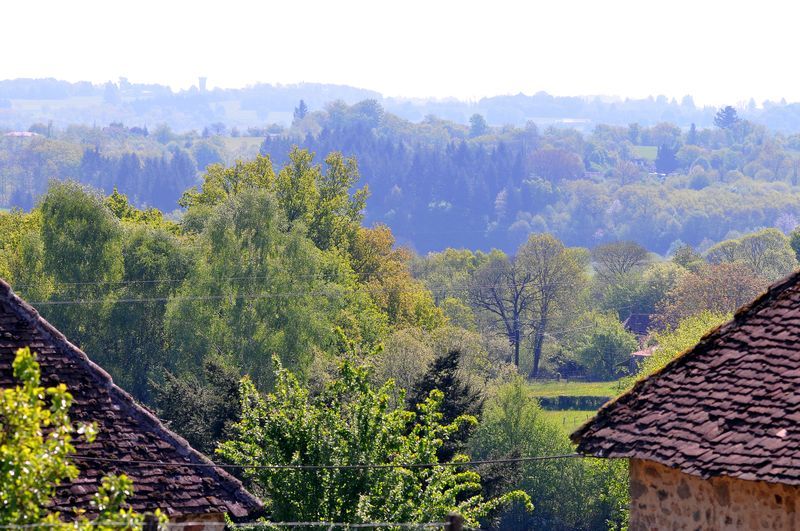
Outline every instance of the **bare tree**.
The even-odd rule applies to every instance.
[[[606,283],[611,285],[616,284],[630,272],[646,264],[648,257],[648,251],[640,245],[631,241],[621,241],[612,243],[600,245],[594,248],[592,252],[592,258],[595,263],[598,277]]]
[[[533,273],[522,266],[517,259],[503,255],[494,257],[476,271],[473,276],[469,294],[470,300],[473,306],[493,316],[495,324],[502,327],[513,349],[513,359],[515,366],[519,368],[519,356],[521,341],[524,334],[523,327],[527,324],[525,318],[534,301],[535,293],[531,288],[534,280]]]
[[[531,324],[533,331],[533,363],[529,375],[530,379],[538,377],[542,350],[546,333],[555,313],[567,311],[580,299],[585,287],[585,266],[576,250],[566,248],[558,239],[548,234],[532,235],[519,249],[516,260],[520,267],[533,278],[529,285],[530,295],[533,304],[529,305]]]

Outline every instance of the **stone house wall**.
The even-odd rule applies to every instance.
[[[169,531],[224,531],[225,527],[225,521],[223,513],[205,513],[207,514],[187,515],[171,518],[167,527]]]
[[[630,459],[630,531],[687,529],[694,530],[781,530],[800,529],[800,518],[796,511],[800,505],[800,487],[756,481],[749,481],[726,477],[718,477],[706,480],[654,462],[640,459]]]

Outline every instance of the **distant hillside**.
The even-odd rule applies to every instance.
[[[513,250],[533,232],[551,232],[569,245],[588,246],[628,238],[662,254],[684,242],[706,249],[713,243],[764,227],[791,231],[800,221],[800,135],[773,134],[761,125],[737,118],[725,127],[687,128],[664,122],[651,127],[598,125],[590,133],[554,126],[492,127],[479,115],[472,116],[470,126],[430,116],[417,124],[386,111],[376,100],[365,100],[353,105],[332,102],[324,111],[299,111],[290,127],[273,126],[243,130],[217,123],[198,132],[176,133],[167,126],[133,127],[117,122],[103,127],[38,125],[31,128],[35,136],[0,136],[0,207],[30,208],[47,189],[51,179],[73,178],[109,193],[116,187],[138,205],[174,211],[183,190],[196,184],[208,164],[230,164],[255,157],[260,152],[281,165],[294,145],[316,152],[318,162],[334,150],[355,157],[370,194],[365,221],[389,225],[400,242],[423,252],[449,247]]]
[[[521,127],[531,120],[540,126],[555,125],[576,128],[588,133],[597,124],[625,125],[635,123],[648,126],[668,121],[686,129],[693,122],[699,127],[711,126],[716,108],[696,106],[689,95],[678,101],[661,96],[637,100],[595,96],[557,97],[544,93],[497,96],[476,101],[386,98],[377,92],[348,86],[310,83],[291,85],[259,84],[248,88],[201,90],[202,83],[188,90],[175,92],[165,85],[132,83],[122,77],[118,82],[96,85],[86,82],[71,83],[54,79],[19,79],[0,81],[0,127],[9,130],[26,130],[32,123],[52,121],[56,126],[104,124],[112,122],[151,127],[164,123],[176,131],[202,130],[220,122],[229,128],[265,127],[273,123],[288,126],[292,121],[294,109],[302,98],[310,111],[323,110],[330,102],[338,100],[351,104],[367,99],[377,100],[387,111],[407,120],[418,122],[430,115],[464,124],[476,113],[483,115],[489,124],[499,126],[507,124]],[[752,101],[739,113],[745,118],[784,133],[800,132],[800,105],[766,101],[760,108]]]

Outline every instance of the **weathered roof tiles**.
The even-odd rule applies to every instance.
[[[0,279],[0,389],[16,386],[12,371],[12,363],[17,349],[28,346],[37,353],[44,385],[65,384],[75,400],[69,413],[73,421],[97,423],[98,433],[93,444],[79,439],[75,443],[79,478],[60,486],[53,501],[53,508],[69,516],[76,509],[84,509],[91,515],[90,503],[103,475],[125,473],[134,482],[134,494],[127,500],[134,510],[142,512],[160,509],[171,516],[227,512],[237,519],[261,509],[261,503],[244,489],[241,483],[195,450],[182,438],[164,427],[154,415],[134,401],[130,395],[114,384],[110,376],[45,320],[30,306],[14,294],[9,285]],[[140,466],[133,461],[177,462],[205,466]]]
[[[751,304],[739,310],[733,320],[708,334],[693,348],[653,375],[637,383],[632,390],[602,408],[595,417],[571,435],[581,452],[598,456],[647,459],[702,477],[725,475],[737,478],[800,485],[800,273],[796,273],[773,285]]]

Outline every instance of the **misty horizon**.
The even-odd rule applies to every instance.
[[[110,83],[119,87],[123,81],[135,86],[155,86],[167,88],[175,95],[200,90],[200,78],[206,78],[206,92],[223,91],[242,91],[262,87],[302,89],[303,87],[326,86],[361,90],[374,93],[382,99],[415,102],[455,102],[467,104],[475,104],[487,99],[519,96],[532,97],[543,95],[559,98],[576,98],[588,101],[600,101],[608,103],[631,101],[655,101],[662,97],[671,103],[683,104],[686,98],[690,98],[693,104],[698,108],[716,108],[730,105],[737,108],[764,108],[765,104],[786,105],[800,102],[800,96],[796,101],[782,97],[776,100],[770,99],[759,100],[753,96],[737,101],[726,101],[722,100],[711,102],[698,101],[692,93],[677,95],[654,93],[642,96],[625,94],[601,93],[596,94],[575,92],[569,93],[556,93],[544,89],[538,90],[532,89],[493,93],[474,98],[466,98],[455,95],[426,95],[386,94],[373,87],[356,85],[351,83],[336,83],[319,80],[287,81],[271,81],[261,80],[245,84],[215,84],[212,76],[198,76],[194,83],[189,85],[176,85],[161,81],[146,82],[131,79],[127,76],[119,76],[114,79],[69,79],[52,76],[17,77],[0,79],[0,83],[23,81],[45,81],[52,80],[76,85],[88,83],[95,87],[101,88]]]

